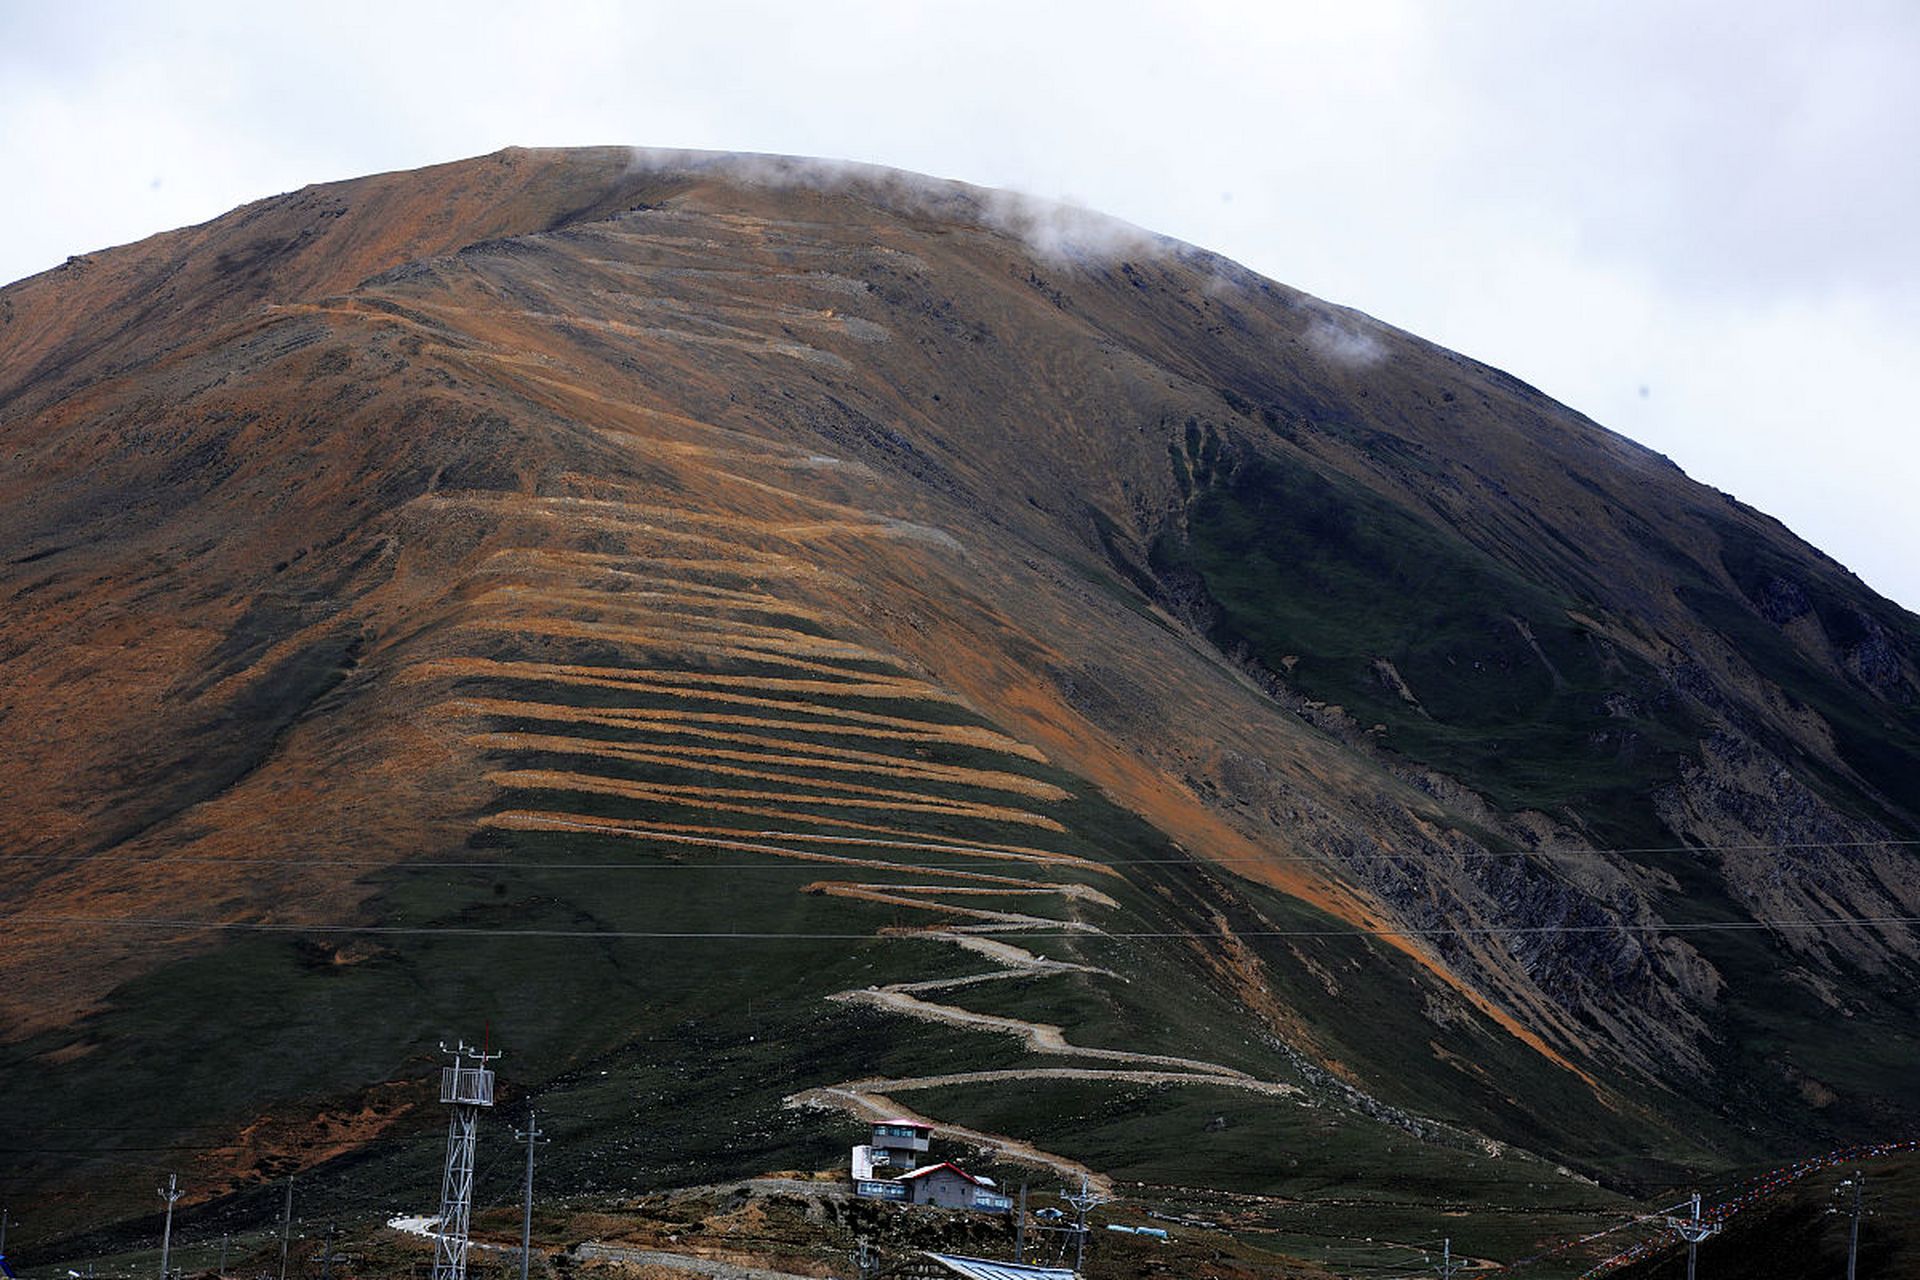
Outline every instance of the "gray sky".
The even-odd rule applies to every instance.
[[[615,144],[781,152],[869,161],[1077,201],[1234,257],[1257,270],[1498,365],[1776,516],[1908,608],[1920,609],[1920,419],[1920,4],[1544,0],[1344,0],[1340,3],[738,2],[213,4],[0,0],[0,282],[84,252],[214,216],[240,202],[311,183],[525,145]]]

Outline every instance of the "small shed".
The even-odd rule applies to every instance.
[[[907,1200],[914,1204],[930,1204],[940,1207],[1004,1213],[1012,1209],[1011,1199],[997,1191],[991,1182],[971,1174],[948,1161],[916,1169],[894,1180],[908,1187]]]

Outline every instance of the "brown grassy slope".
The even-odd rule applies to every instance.
[[[199,226],[166,233],[121,248],[75,257],[59,267],[9,286],[1,321],[6,341],[0,345],[0,400],[32,404],[87,379],[149,359],[160,350],[244,314],[260,303],[337,293],[384,269],[490,238],[518,234],[614,211],[632,194],[622,179],[628,153],[626,148],[563,151],[512,149],[481,159],[321,185],[255,202]]]

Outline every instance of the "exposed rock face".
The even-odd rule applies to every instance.
[[[932,971],[955,929],[1048,934],[1087,961],[1048,970],[1161,1057],[1218,1039],[1236,1071],[1339,1081],[1381,1116],[1419,1110],[1604,1174],[1639,1174],[1642,1148],[1733,1154],[1771,1137],[1863,1132],[1920,1113],[1910,1070],[1915,1021],[1920,625],[1783,529],[1497,371],[1132,227],[880,169],[607,150],[503,154],[291,193],[10,286],[0,366],[0,717],[12,786],[0,815],[4,1069],[52,1115],[96,1102],[142,1054],[156,1071],[235,1037],[175,1035],[189,1011],[273,1001],[315,1044],[351,1031],[366,1048],[240,1097],[206,1089],[193,1122],[239,1131],[268,1111],[336,1112],[408,1055],[420,1017],[483,1019],[537,1044],[527,1071],[563,1093],[583,1062],[674,1037],[746,998],[713,973],[748,973],[786,1030],[795,1092],[856,1073],[803,1030],[839,989]],[[452,939],[515,929],[598,936],[592,962],[506,952],[467,970]],[[324,954],[260,928],[389,930]],[[874,1029],[870,1069],[919,1080],[929,1065]],[[1845,1015],[1874,1048],[1847,1058],[1823,1042],[1821,1018]],[[948,997],[956,1006],[1041,981],[1012,968]],[[765,934],[721,965],[688,936]],[[792,863],[812,881],[712,870],[740,861]],[[775,964],[757,947],[793,934],[820,938]],[[1702,1125],[1693,1105],[1724,1096],[1743,1109]],[[664,869],[645,889],[606,870],[636,863]]]

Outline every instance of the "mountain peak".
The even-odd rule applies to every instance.
[[[397,1187],[427,1026],[491,1024],[545,1109],[648,1136],[647,1177],[719,1176],[838,1158],[853,1115],[922,1113],[1041,1167],[1191,1181],[1173,1138],[1253,1099],[1262,1146],[1312,1163],[1209,1169],[1210,1186],[1273,1193],[1412,1145],[1438,1177],[1500,1180],[1471,1163],[1491,1142],[1541,1186],[1559,1164],[1628,1190],[1793,1143],[1866,1135],[1912,1118],[1913,868],[1920,720],[1915,623],[1780,527],[1502,373],[1190,247],[1066,206],[842,162],[704,153],[514,149],[458,163],[305,188],[9,286],[0,370],[1,721],[15,746],[5,840],[7,1087],[45,1125],[86,1114],[244,1136],[201,1157],[200,1178],[243,1199],[261,1180],[320,1161],[368,1194]],[[763,1137],[732,1149],[690,1120],[723,1099]],[[568,1186],[611,1186],[611,1147],[563,1158]],[[1156,1116],[1116,1146],[1071,1116]],[[52,1159],[22,1173],[50,1204],[75,1175]],[[1843,1017],[1872,1051],[1840,1054],[1824,1030]],[[245,1010],[271,1010],[275,1036],[243,1034]]]

